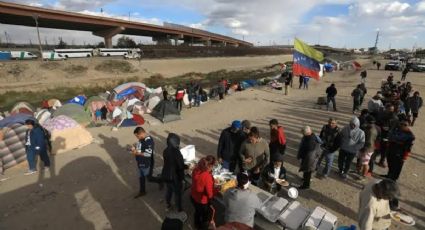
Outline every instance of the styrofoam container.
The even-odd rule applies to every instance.
[[[306,208],[301,206],[301,204],[297,201],[293,201],[279,217],[278,220],[285,228],[286,229],[296,230],[299,229],[309,215],[310,211]]]
[[[282,212],[288,204],[288,200],[285,199],[280,197],[275,196],[271,196],[273,197],[270,197],[264,202],[263,203],[257,211],[260,214],[269,221],[272,222],[276,222]]]
[[[331,213],[327,211],[321,222],[319,226],[318,225],[318,230],[332,230],[336,228],[337,222],[337,217]]]
[[[311,215],[307,218],[305,224],[304,222],[304,226],[306,226],[310,227],[314,229],[317,229],[321,222],[327,211],[324,209],[320,207],[316,207],[310,214]]]
[[[183,157],[184,161],[188,162],[196,159],[196,153],[195,146],[193,145],[188,145],[181,149],[180,150],[180,151]]]

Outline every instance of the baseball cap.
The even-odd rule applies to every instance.
[[[231,125],[233,129],[234,128],[240,129],[242,126],[241,122],[238,120],[234,120]]]

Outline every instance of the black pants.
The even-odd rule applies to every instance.
[[[275,154],[279,154],[283,156],[285,154],[286,146],[287,145],[282,145],[278,142],[272,142],[274,143],[270,143],[269,146],[270,152],[270,156],[273,156]]]
[[[387,141],[381,141],[380,146],[380,159],[379,163],[382,164],[384,164],[386,160],[387,157],[388,143]]]
[[[350,153],[346,151],[342,150],[339,151],[338,162],[339,172],[345,174],[346,174],[349,172],[350,166],[356,154],[354,153]]]
[[[194,218],[195,228],[199,230],[207,230],[212,217],[212,211],[209,205],[210,204],[204,204],[198,203],[191,197],[192,204],[193,204],[195,209]]]
[[[182,109],[182,107],[183,99],[178,99],[180,100],[176,100],[176,107],[180,112]]]
[[[310,186],[310,183],[311,179],[312,171],[308,171],[310,172],[303,172],[303,182],[302,187],[307,188],[311,187]]]
[[[48,152],[46,151],[40,151],[39,154],[41,160],[43,161],[44,167],[50,167],[50,160],[48,154]]]
[[[329,103],[332,102],[333,108],[334,111],[338,110],[336,108],[336,104],[335,97],[327,97],[327,110],[329,110]]]
[[[219,100],[223,100],[224,98],[224,93],[219,93]]]
[[[360,97],[359,99],[353,99],[353,112],[355,112],[355,111],[360,109],[360,105],[361,105],[360,101]]]
[[[388,162],[388,173],[387,177],[392,180],[397,181],[400,175],[404,162],[402,158],[402,156],[394,154],[388,154],[387,160]]]
[[[170,205],[173,194],[174,194],[175,204],[179,212],[183,210],[182,207],[182,200],[183,186],[183,182],[181,181],[175,181],[171,182],[167,182],[166,185],[166,201],[167,205]]]

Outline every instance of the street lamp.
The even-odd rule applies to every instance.
[[[33,16],[32,16],[35,21],[37,31],[39,46],[40,53],[41,57],[41,61],[43,61],[43,52],[41,42],[39,30],[38,24],[38,20],[39,16],[37,14],[33,14]]]

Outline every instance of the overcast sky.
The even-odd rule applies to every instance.
[[[102,7],[104,16],[122,18],[127,20],[130,12],[130,20],[139,21],[162,25],[162,22],[170,22],[199,28],[245,40],[258,45],[283,44],[292,43],[295,36],[309,43],[350,48],[366,48],[374,45],[377,30],[380,30],[381,35],[378,47],[382,50],[390,48],[400,48],[425,47],[425,0],[402,0],[398,1],[386,0],[220,0],[74,0],[5,0],[11,2],[90,14],[99,15]],[[102,38],[96,37],[87,32],[80,32],[46,29],[41,29],[42,41],[47,40],[48,44],[57,43],[57,36],[61,36],[69,43],[79,44],[100,42]],[[4,30],[8,33],[13,41],[17,43],[27,43],[30,39],[34,44],[36,40],[36,33],[34,28],[0,24],[0,36],[4,42]],[[136,37],[136,41],[147,42],[151,39]]]

